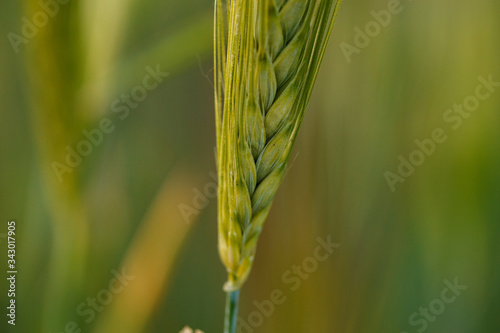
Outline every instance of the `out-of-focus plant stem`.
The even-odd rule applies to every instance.
[[[38,156],[41,166],[40,171],[47,208],[50,214],[52,225],[51,249],[45,291],[42,331],[53,331],[61,324],[60,320],[73,312],[73,297],[82,293],[88,245],[88,222],[79,192],[77,168],[63,174],[60,180],[52,168],[52,162],[66,163],[66,146],[71,144],[83,126],[76,97],[81,83],[82,56],[80,50],[78,15],[79,1],[75,0],[59,7],[58,14],[50,18],[46,25],[39,27],[38,32],[27,44],[27,60],[32,86],[32,120],[34,135],[38,148]],[[24,8],[28,18],[42,10],[37,0],[24,0]]]

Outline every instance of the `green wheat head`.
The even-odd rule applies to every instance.
[[[221,0],[215,0],[215,98],[217,141],[217,155],[219,176],[218,231],[220,257],[228,272],[228,281],[223,288],[227,291],[239,290],[248,277],[254,258],[258,238],[270,209],[272,201],[283,177],[290,153],[304,115],[335,19],[342,1],[324,0],[236,0],[228,1],[226,15]]]

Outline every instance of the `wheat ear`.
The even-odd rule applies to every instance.
[[[287,162],[307,105],[341,1],[325,0],[232,0],[227,3],[227,15],[223,15],[223,3],[219,0],[215,1],[215,95],[217,139],[217,154],[219,177],[218,233],[220,257],[228,272],[228,279],[223,289],[228,292],[239,290],[249,274],[255,254],[257,241],[271,206],[272,201],[284,174]]]

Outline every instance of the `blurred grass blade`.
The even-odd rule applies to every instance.
[[[190,203],[193,198],[192,189],[196,187],[197,183],[193,177],[181,171],[175,171],[168,177],[148,211],[127,252],[123,261],[122,267],[128,274],[135,277],[130,283],[113,301],[103,314],[101,319],[94,329],[94,333],[110,332],[133,333],[144,332],[144,328],[147,322],[168,285],[178,252],[194,222],[194,217],[188,225],[178,209],[180,203]]]

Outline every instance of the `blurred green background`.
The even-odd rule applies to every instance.
[[[222,332],[225,272],[217,254],[215,182],[212,41],[212,0],[157,1],[109,0],[74,1],[45,8],[55,15],[41,15],[39,0],[0,2],[0,27],[4,37],[0,53],[0,213],[0,242],[3,276],[7,268],[7,220],[17,221],[17,326],[6,324],[7,280],[0,279],[2,311],[0,332],[86,332],[100,333],[179,332],[185,325],[207,332]],[[499,130],[500,87],[454,128],[443,118],[448,109],[475,94],[479,76],[500,82],[500,3],[496,0],[402,1],[387,26],[372,30],[370,40],[347,58],[340,45],[356,46],[355,35],[374,19],[372,11],[387,10],[393,1],[344,0],[287,173],[260,240],[255,265],[241,295],[240,317],[259,326],[243,332],[446,332],[465,333],[498,332],[500,325],[500,139]],[[448,136],[405,181],[390,189],[384,173],[397,173],[401,154],[406,160],[418,147],[414,141],[428,139],[435,128],[442,128]],[[314,254],[318,236],[341,245],[292,290],[282,275]],[[54,161],[66,165],[67,147],[78,150],[79,144],[89,154],[57,176]],[[268,316],[257,309],[278,288],[287,299]],[[456,279],[467,287],[450,304],[441,302],[443,290]],[[147,73],[158,69],[164,73],[155,89],[142,89]],[[85,134],[101,129],[103,118],[109,132],[94,135],[95,144],[84,148]],[[24,28],[31,37],[21,40],[24,16],[33,23],[37,19],[36,33]],[[418,311],[430,307],[429,318]],[[128,95],[140,96],[126,105]]]

